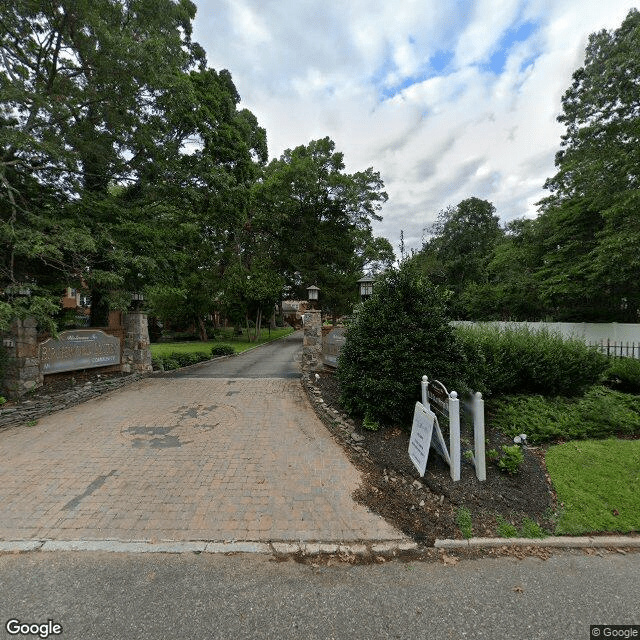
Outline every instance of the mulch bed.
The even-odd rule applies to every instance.
[[[463,458],[460,482],[452,482],[447,464],[432,450],[429,456],[425,476],[421,479],[408,455],[409,431],[399,428],[388,428],[373,432],[363,428],[361,420],[347,419],[339,402],[340,390],[338,380],[330,372],[311,377],[307,388],[320,416],[363,474],[364,482],[354,495],[356,500],[416,541],[429,545],[439,538],[464,538],[455,520],[460,507],[466,507],[472,515],[473,536],[478,537],[497,537],[498,516],[519,528],[525,516],[547,529],[553,530],[554,496],[544,464],[544,451],[530,447],[524,447],[524,461],[518,474],[509,475],[487,464],[487,481],[477,481],[473,466]],[[504,444],[513,444],[511,439],[487,429],[488,449],[499,449]]]

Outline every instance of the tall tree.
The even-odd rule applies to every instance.
[[[546,302],[561,319],[637,321],[640,308],[640,219],[638,215],[640,208],[640,13],[633,8],[619,28],[611,32],[604,30],[590,36],[583,66],[574,72],[572,84],[562,98],[562,113],[558,119],[566,128],[556,160],[557,173],[544,184],[552,192],[541,204],[540,224],[548,230],[547,250],[539,273]]]
[[[464,200],[454,207],[450,207],[440,212],[436,222],[429,229],[431,237],[419,253],[412,259],[434,283],[445,284],[453,294],[450,300],[452,316],[462,318],[469,317],[468,302],[463,299],[463,292],[470,287],[475,291],[477,287],[487,282],[487,266],[493,249],[503,235],[493,204],[475,197],[471,197]]]
[[[56,294],[50,290],[63,283],[88,282],[98,294],[125,284],[121,269],[128,259],[111,231],[119,210],[110,186],[117,182],[138,180],[148,175],[157,152],[159,135],[166,142],[164,113],[184,84],[184,72],[195,64],[204,65],[204,52],[189,39],[196,6],[189,0],[53,0],[46,2],[18,0],[0,7],[0,189],[1,285],[6,291],[30,281],[36,293],[19,313],[43,311],[47,300],[50,307],[37,316],[46,321]],[[15,300],[5,300],[1,310],[5,322],[20,309]],[[97,294],[93,305],[100,307]]]
[[[355,283],[361,277],[364,266],[377,262],[384,264],[393,260],[393,252],[389,243],[375,238],[372,231],[371,220],[381,220],[380,210],[387,197],[380,174],[371,168],[351,174],[345,173],[343,154],[335,150],[335,143],[327,137],[286,151],[280,158],[271,162],[266,170],[264,179],[256,185],[256,205],[260,213],[260,225],[272,238],[274,260],[283,276],[291,294],[300,297],[306,294],[305,287],[314,284],[320,288],[323,308],[339,313],[344,313],[355,299]]]

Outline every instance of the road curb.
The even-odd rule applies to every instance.
[[[18,541],[0,541],[0,553],[18,553],[35,551],[48,552],[85,552],[144,553],[171,553],[175,554],[188,553],[233,554],[243,553],[281,555],[313,555],[339,553],[358,555],[393,554],[403,551],[417,550],[419,545],[412,541],[405,540],[336,542],[250,541],[166,541],[154,542],[143,540],[22,540]]]
[[[449,539],[435,540],[434,548],[447,549],[490,548],[506,546],[560,548],[583,548],[587,547],[594,548],[617,547],[640,547],[640,537],[634,536],[610,536],[576,537],[551,536],[546,538],[535,539],[527,538],[472,538],[465,540]]]
[[[227,554],[299,555],[340,554],[365,556],[394,555],[403,552],[417,552],[432,548],[445,550],[457,550],[508,547],[551,548],[640,548],[640,536],[615,536],[569,537],[554,536],[541,539],[517,538],[472,538],[467,540],[441,539],[435,541],[434,547],[423,547],[412,540],[390,540],[314,542],[274,541],[180,541],[169,540],[156,542],[145,540],[34,540],[0,541],[0,553],[51,552],[79,552],[156,553],[180,554],[184,553]]]

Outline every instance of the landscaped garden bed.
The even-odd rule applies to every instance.
[[[320,396],[330,411],[319,411],[365,474],[365,481],[355,498],[410,536],[425,541],[450,537],[533,537],[577,531],[583,533],[640,531],[640,498],[627,499],[627,494],[640,496],[640,461],[636,446],[622,439],[624,456],[609,453],[617,439],[592,449],[608,463],[574,467],[572,481],[563,483],[555,466],[550,478],[545,463],[549,448],[568,441],[586,442],[588,438],[639,438],[640,430],[640,362],[610,360],[582,341],[543,331],[449,326],[447,294],[423,279],[408,264],[379,278],[372,296],[360,308],[348,330],[335,375],[325,374],[311,380],[311,397]],[[424,478],[420,478],[408,452],[413,413],[423,374],[457,392],[461,402],[473,392],[482,392],[485,403],[487,480],[477,481],[472,464],[463,454],[460,481],[452,481],[447,464],[431,449]],[[625,493],[618,492],[619,482],[604,480],[599,485],[597,504],[589,507],[592,514],[579,527],[566,519],[573,504],[580,510],[579,487],[587,487],[596,467],[614,477],[625,478]],[[461,432],[461,451],[472,449],[473,434]],[[521,446],[514,441],[526,433],[526,442]],[[563,492],[557,498],[555,480]]]
[[[355,499],[416,540],[429,544],[438,538],[491,537],[537,537],[560,534],[597,534],[640,531],[640,440],[581,440],[559,445],[551,444],[523,447],[524,460],[516,474],[501,472],[495,464],[487,465],[487,480],[482,482],[476,478],[473,466],[463,457],[460,482],[452,482],[447,464],[432,450],[429,455],[426,475],[421,479],[409,457],[409,430],[391,426],[374,432],[363,427],[363,420],[347,418],[340,400],[339,380],[331,373],[324,373],[312,379],[309,389],[322,418],[364,476],[364,482],[355,495]],[[487,450],[513,444],[512,438],[492,428],[490,413],[487,428]],[[548,454],[554,461],[551,478],[544,461]],[[575,461],[574,466],[566,466],[563,461],[567,455]],[[576,454],[584,451],[588,463],[581,461]],[[587,501],[578,498],[585,491],[591,493]],[[462,432],[462,438],[471,438],[472,434]]]

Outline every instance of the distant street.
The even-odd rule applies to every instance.
[[[599,558],[577,551],[560,553],[545,561],[537,559],[516,560],[509,558],[461,561],[452,567],[437,563],[391,563],[383,565],[320,567],[273,561],[267,556],[242,556],[80,553],[36,553],[0,556],[1,638],[10,638],[3,627],[10,618],[31,622],[55,621],[63,626],[62,640],[210,640],[223,639],[376,640],[383,639],[590,640],[589,624],[639,624],[640,554],[611,553]]]
[[[301,330],[282,339],[241,354],[237,356],[202,364],[168,375],[168,377],[209,378],[295,378],[301,375],[300,365],[303,336]]]

